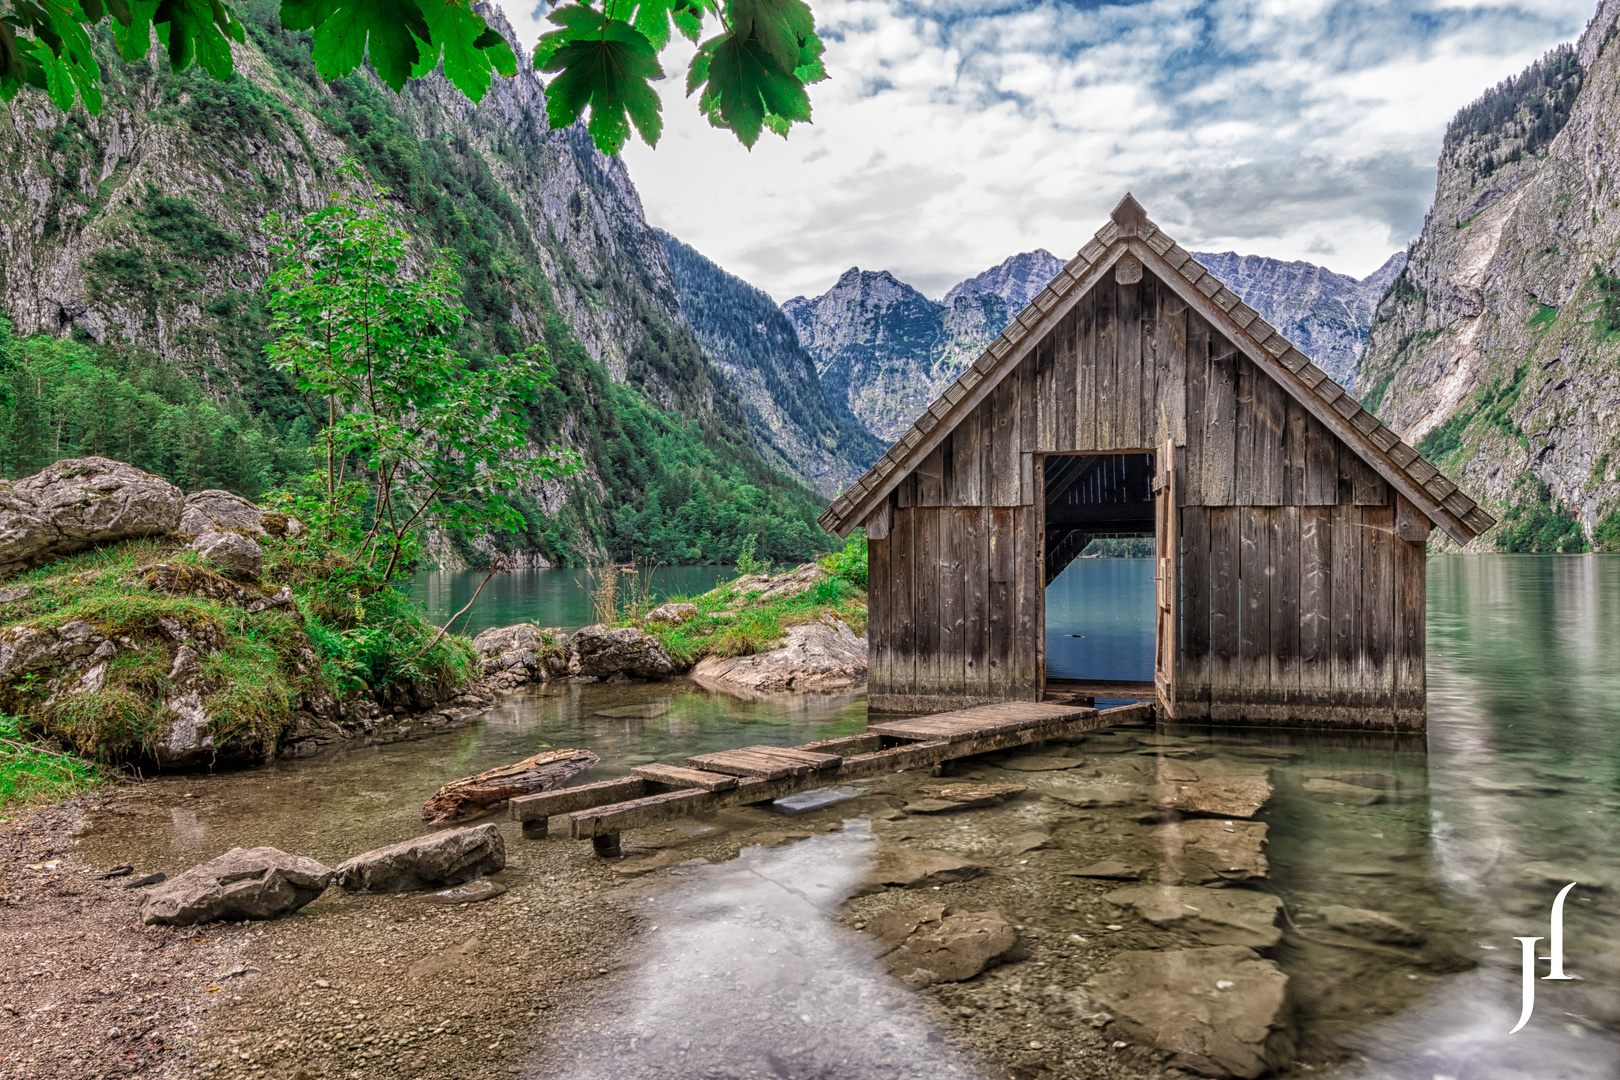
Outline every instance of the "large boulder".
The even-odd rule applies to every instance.
[[[472,645],[480,656],[485,674],[505,672],[540,680],[568,674],[569,634],[554,628],[541,628],[529,622],[510,626],[487,629],[476,636]]]
[[[420,891],[458,885],[484,875],[501,871],[506,863],[504,840],[494,822],[478,826],[437,832],[367,852],[340,864],[335,871],[337,883],[346,891],[375,893]]]
[[[100,544],[175,531],[179,527],[184,496],[179,489],[161,478],[122,463],[99,457],[60,460],[33,476],[14,481],[0,481],[0,577]]]
[[[638,629],[628,627],[611,629],[599,623],[574,632],[570,642],[572,653],[569,669],[573,674],[603,678],[621,674],[639,678],[661,678],[675,673],[676,665],[659,639]]]
[[[298,910],[316,899],[329,885],[335,872],[312,859],[291,855],[269,846],[250,849],[236,848],[150,890],[141,901],[141,918],[145,924],[189,925],[209,922],[275,918]]]
[[[761,692],[835,690],[852,686],[866,679],[868,655],[867,638],[856,636],[844,622],[829,613],[816,621],[787,628],[785,642],[769,651],[746,656],[704,659],[690,673],[695,680],[725,688],[734,687]]]
[[[804,563],[790,572],[772,576],[767,574],[745,575],[717,587],[716,591],[729,590],[760,603],[785,599],[804,593],[828,576],[816,563]]]
[[[265,553],[254,540],[234,532],[209,531],[202,534],[191,545],[192,550],[197,551],[208,566],[224,576],[247,581],[256,580],[262,572]]]
[[[1158,951],[1130,951],[1117,954],[1109,968],[1092,978],[1086,987],[1093,1001],[1114,1015],[1113,1031],[1171,1054],[1167,1064],[1208,1076],[1254,1078],[1291,1060],[1294,1043],[1288,1020],[1286,991],[1288,978],[1274,963],[1241,946]]]
[[[278,512],[267,511],[246,499],[226,491],[210,489],[185,496],[178,532],[199,536],[212,532],[235,533],[261,540],[270,537],[297,536],[302,530],[301,524],[295,519]]]

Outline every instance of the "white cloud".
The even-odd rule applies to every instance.
[[[656,151],[634,142],[624,153],[651,220],[778,298],[823,291],[845,268],[887,269],[933,295],[1017,251],[1043,246],[1061,255],[1077,250],[1127,188],[1187,247],[1308,259],[1357,276],[1368,273],[1415,234],[1432,195],[1434,166],[1445,125],[1458,108],[1585,26],[1592,0],[1361,0],[1153,0],[1111,4],[1098,0],[810,0],[828,47],[825,62],[833,79],[812,88],[815,124],[796,127],[786,142],[767,134],[751,153],[701,119],[683,89],[688,49],[672,48],[664,85],[666,132]],[[535,13],[512,13],[528,46],[543,29]]]

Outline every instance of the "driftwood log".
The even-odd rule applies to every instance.
[[[516,763],[457,780],[443,786],[423,805],[422,821],[432,824],[457,821],[479,816],[502,807],[513,797],[552,790],[599,761],[598,755],[586,750],[560,749],[535,755]]]

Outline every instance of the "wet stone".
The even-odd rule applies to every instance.
[[[1389,915],[1373,910],[1336,905],[1331,905],[1321,909],[1320,913],[1329,927],[1353,936],[1378,943],[1400,946],[1415,946],[1422,943],[1423,936],[1417,931]]]
[[[1125,880],[1139,880],[1142,872],[1139,868],[1131,866],[1118,859],[1105,859],[1071,871],[1066,872],[1071,876],[1102,879]]]
[[[994,911],[952,914],[941,919],[919,922],[896,949],[883,958],[883,966],[900,981],[918,988],[940,982],[957,982],[977,976],[994,959],[1004,954],[1017,943],[1017,935],[1004,918]]]
[[[917,789],[925,798],[909,802],[904,809],[909,813],[936,813],[990,806],[1028,790],[1024,785],[1008,784],[958,783],[945,785],[926,785]]]
[[[1188,932],[1209,945],[1238,945],[1259,948],[1274,946],[1281,938],[1281,930],[1275,925],[1282,902],[1276,896],[1243,889],[1219,889],[1159,885],[1125,888],[1106,894],[1105,900],[1116,905],[1133,907],[1141,917],[1159,926]]]
[[[1162,826],[1153,832],[1152,840],[1160,859],[1160,881],[1165,884],[1199,885],[1219,881],[1239,881],[1265,878],[1268,872],[1268,864],[1262,849],[1265,845],[1269,826],[1264,823],[1230,819],[1187,819]]]
[[[1199,949],[1128,952],[1117,954],[1109,968],[1092,978],[1087,987],[1094,1002],[1115,1016],[1111,1031],[1169,1053],[1168,1065],[1215,1077],[1254,1078],[1291,1060],[1294,1046],[1286,1009],[1287,976],[1274,964],[1247,948],[1228,946]]]
[[[1304,780],[1303,788],[1308,796],[1319,801],[1335,803],[1350,806],[1363,807],[1383,802],[1385,797],[1384,792],[1378,789],[1351,784],[1332,779],[1318,777]]]
[[[1180,763],[1166,763],[1165,768],[1175,765],[1196,778],[1163,780],[1152,791],[1155,802],[1162,807],[1182,812],[1227,817],[1250,818],[1270,799],[1273,792],[1268,769],[1263,766],[1221,761],[1209,761],[1190,766]]]
[[[336,869],[337,883],[348,892],[395,892],[422,891],[436,886],[455,885],[503,869],[506,863],[504,841],[496,824],[490,823],[472,827],[440,831],[374,850],[346,861]]]
[[[882,852],[877,861],[870,879],[877,885],[919,888],[966,880],[977,876],[983,868],[978,863],[942,852],[927,850],[891,850]]]
[[[996,763],[999,768],[1013,771],[1034,772],[1063,771],[1076,768],[1084,764],[1083,759],[1040,755],[1032,755],[1011,758]]]

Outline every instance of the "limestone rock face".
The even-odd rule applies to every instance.
[[[805,593],[825,578],[826,574],[815,563],[806,563],[789,572],[775,575],[762,574],[742,576],[717,588],[734,590],[739,596],[751,596],[755,602],[765,602],[785,599]]]
[[[302,525],[298,520],[279,513],[267,511],[244,498],[218,488],[186,495],[178,531],[199,536],[211,532],[234,532],[262,539],[267,537],[296,536],[302,532]]]
[[[161,478],[122,463],[99,457],[60,460],[33,476],[14,481],[0,481],[0,576],[8,575],[55,558],[101,544],[176,531],[179,524],[184,497],[178,488]]]
[[[191,544],[191,549],[198,552],[209,566],[224,576],[249,581],[256,580],[262,572],[265,553],[255,541],[234,532],[209,531],[202,534]]]
[[[1575,49],[1561,46],[1507,84],[1475,88],[1485,96],[1452,124],[1440,151],[1434,202],[1405,268],[1379,306],[1358,377],[1357,392],[1376,395],[1366,403],[1407,443],[1422,450],[1423,438],[1456,416],[1462,423],[1427,450],[1436,465],[1501,518],[1500,506],[1534,504],[1540,489],[1525,474],[1549,488],[1551,505],[1574,513],[1588,536],[1616,504],[1620,475],[1600,464],[1620,433],[1620,413],[1608,406],[1620,376],[1620,355],[1612,336],[1594,328],[1620,244],[1620,215],[1607,180],[1620,172],[1620,142],[1613,137],[1613,119],[1620,110],[1620,50],[1612,45],[1620,4],[1602,0]],[[1487,535],[1473,545],[1489,551],[1494,537]]]
[[[503,870],[506,864],[504,841],[496,824],[489,823],[477,826],[437,832],[373,850],[346,861],[335,868],[336,883],[348,892],[410,892],[462,884],[475,878]]]
[[[1184,930],[1210,945],[1239,945],[1266,949],[1281,939],[1281,930],[1275,925],[1281,905],[1278,897],[1245,889],[1219,889],[1157,885],[1119,889],[1105,895],[1104,899],[1110,903],[1133,907],[1141,917],[1160,926]]]
[[[597,623],[575,632],[571,639],[572,656],[568,668],[574,674],[601,677],[607,677],[620,674],[641,678],[662,678],[674,673],[676,665],[658,638],[631,627],[611,629]]]
[[[1093,1001],[1115,1016],[1113,1031],[1172,1054],[1168,1064],[1214,1077],[1254,1078],[1291,1060],[1294,1043],[1288,1022],[1286,991],[1288,978],[1276,965],[1244,947],[1227,946],[1196,949],[1118,953],[1110,967],[1091,979],[1087,987]]]
[[[868,657],[867,638],[856,636],[850,628],[835,616],[826,615],[821,620],[788,628],[783,643],[764,653],[723,659],[709,658],[699,662],[691,672],[692,677],[702,682],[733,686],[761,692],[828,690],[850,687],[866,679]]]
[[[141,901],[141,919],[146,924],[190,925],[224,920],[267,919],[289,914],[315,900],[329,885],[335,872],[312,859],[291,855],[269,846],[250,849],[236,848],[151,889]]]

